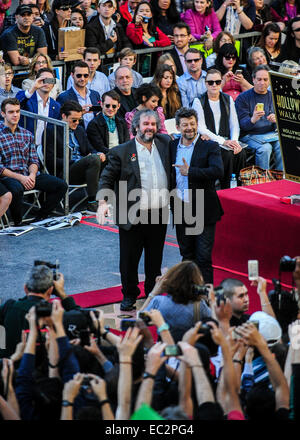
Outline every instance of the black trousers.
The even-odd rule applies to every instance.
[[[89,197],[96,197],[98,189],[99,179],[101,166],[100,155],[92,154],[82,158],[78,161],[73,163],[70,167],[70,171],[69,180],[70,184],[87,184],[87,192]]]
[[[46,193],[46,200],[41,204],[41,208],[38,215],[44,216],[48,216],[57,206],[67,191],[68,187],[65,181],[57,177],[46,174],[39,174],[36,178],[36,183],[34,189],[42,191]],[[16,179],[7,177],[1,178],[1,182],[11,192],[13,197],[10,206],[10,211],[14,221],[19,223],[22,219],[22,208],[23,194],[25,190],[24,186]]]
[[[237,181],[239,176],[240,170],[246,166],[246,153],[244,148],[237,155],[233,154],[233,151],[228,151],[220,147],[223,162],[224,170],[224,175],[222,179],[220,179],[220,183],[221,189],[225,189],[230,188],[230,183],[232,173],[236,174]]]
[[[151,224],[149,221],[149,224],[142,224],[132,225],[129,231],[119,228],[120,258],[120,268],[122,287],[122,292],[125,300],[133,303],[140,293],[138,286],[138,265],[144,249],[144,262],[145,280],[144,287],[146,295],[151,292],[155,284],[155,280],[157,276],[161,275],[161,268],[164,244],[167,226],[166,224]]]

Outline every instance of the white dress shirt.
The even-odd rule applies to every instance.
[[[38,110],[38,115],[44,116],[48,117],[49,115],[50,98],[49,96],[45,107],[44,103],[41,97],[37,91],[36,95],[37,96]],[[44,121],[38,120],[37,119],[37,123],[35,135],[35,141],[36,145],[38,145],[42,143],[42,135],[45,128],[46,130],[46,124]]]

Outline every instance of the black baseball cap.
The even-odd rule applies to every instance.
[[[20,5],[16,8],[15,15],[23,15],[24,13],[28,13],[32,14],[32,10],[30,5]]]

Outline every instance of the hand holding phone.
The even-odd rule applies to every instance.
[[[171,357],[176,357],[182,355],[182,351],[181,348],[177,345],[167,345],[164,350],[162,355],[164,356]]]
[[[248,279],[251,281],[257,280],[259,276],[258,261],[259,260],[248,260]]]

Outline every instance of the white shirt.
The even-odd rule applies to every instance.
[[[38,113],[39,115],[48,117],[49,115],[50,98],[49,96],[45,107],[42,99],[38,92],[36,94],[37,98],[38,108]],[[35,135],[35,141],[36,145],[38,145],[42,143],[42,135],[45,128],[46,130],[46,124],[44,121],[38,120],[37,119],[37,123]]]
[[[140,172],[142,193],[140,201],[140,209],[143,210],[162,208],[168,204],[168,187],[167,176],[158,151],[154,142],[152,143],[151,152],[144,146],[135,139]]]
[[[192,108],[197,111],[198,117],[198,130],[200,134],[204,134],[210,137],[211,140],[223,145],[226,139],[223,137],[217,135],[208,129],[206,125],[203,108],[199,99],[195,98],[193,102]],[[238,141],[240,132],[240,129],[238,119],[234,102],[231,96],[230,98],[230,113],[229,118],[230,136],[230,140],[234,140]],[[211,108],[214,118],[216,133],[220,132],[219,131],[221,115],[220,105],[220,101],[213,101],[208,99],[209,104]]]

